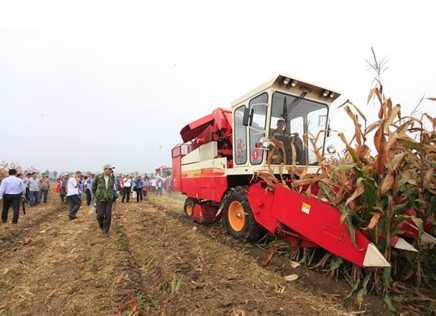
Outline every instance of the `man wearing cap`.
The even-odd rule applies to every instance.
[[[103,166],[103,173],[96,176],[93,183],[92,187],[92,191],[95,199],[97,203],[97,219],[99,227],[104,235],[108,235],[111,223],[111,219],[113,199],[114,195],[113,191],[115,180],[113,173],[114,166],[107,164]]]
[[[17,172],[16,169],[10,169],[8,172],[9,176],[1,181],[0,188],[0,200],[4,199],[3,205],[2,214],[1,218],[3,223],[7,222],[9,208],[12,204],[13,210],[13,216],[12,223],[16,224],[18,223],[20,202],[21,198],[25,198],[26,189],[24,185],[22,180],[16,176]]]

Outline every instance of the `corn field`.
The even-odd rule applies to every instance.
[[[257,175],[269,184],[271,191],[277,185],[289,186],[293,190],[311,196],[316,195],[318,199],[330,204],[342,211],[342,219],[352,237],[356,228],[359,229],[371,239],[391,265],[390,268],[361,269],[331,254],[314,254],[315,250],[293,250],[293,255],[301,261],[326,269],[334,276],[342,275],[352,287],[350,296],[354,294],[357,302],[361,303],[368,292],[383,296],[384,301],[391,310],[395,312],[395,302],[409,304],[412,312],[421,304],[426,312],[436,313],[436,300],[430,296],[436,287],[436,253],[434,244],[423,242],[420,237],[425,233],[435,236],[436,228],[435,218],[436,210],[436,121],[435,117],[425,113],[419,117],[403,115],[400,104],[394,104],[391,98],[385,96],[380,77],[386,62],[379,62],[373,52],[374,61],[368,63],[376,72],[375,84],[368,94],[368,103],[373,100],[378,106],[378,119],[370,124],[363,112],[349,100],[340,106],[354,123],[354,135],[348,140],[343,133],[336,131],[346,148],[343,153],[327,157],[323,156],[320,148],[315,147],[317,138],[322,135],[303,135],[311,143],[320,164],[320,172],[315,175],[307,173],[307,167],[297,167],[294,161],[288,171],[293,180],[290,185],[274,176],[272,169]],[[418,252],[399,250],[393,247],[399,235],[405,238]],[[411,222],[419,229],[415,239],[404,231],[404,222]],[[283,144],[271,138],[271,147],[284,152]],[[267,159],[271,162],[276,151],[271,150]],[[436,101],[435,97],[426,99],[430,101]]]
[[[19,174],[20,172],[23,176],[24,175],[29,172],[34,172],[37,170],[32,167],[30,168],[23,168],[20,164],[11,162],[6,162],[2,161],[4,162],[0,162],[0,181],[4,178],[8,176],[8,171],[11,169],[16,169]]]

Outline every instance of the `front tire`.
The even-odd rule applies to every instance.
[[[226,197],[223,211],[224,223],[229,234],[236,239],[252,242],[258,241],[262,237],[264,236],[267,230],[256,222],[253,215],[247,196],[246,187],[237,187]]]
[[[194,209],[196,204],[197,204],[196,200],[191,198],[187,198],[185,201],[184,206],[184,212],[186,216],[187,217],[191,219],[193,218]]]

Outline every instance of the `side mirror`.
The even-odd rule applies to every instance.
[[[259,140],[261,141],[259,142],[261,146],[259,147],[264,147],[262,148],[267,149],[270,144],[269,139],[267,137],[263,137]]]
[[[248,107],[244,108],[243,118],[242,125],[245,126],[249,126],[251,125],[252,117],[252,113]]]
[[[336,149],[334,145],[332,144],[331,144],[327,146],[327,152],[332,155],[336,153]]]

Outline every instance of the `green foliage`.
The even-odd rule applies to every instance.
[[[376,74],[375,83],[368,96],[368,102],[372,100],[378,105],[378,120],[369,124],[362,111],[349,100],[340,106],[348,115],[355,125],[355,134],[348,140],[343,133],[338,133],[346,148],[341,156],[327,158],[319,156],[320,171],[315,175],[308,174],[304,168],[298,168],[294,165],[288,168],[292,181],[290,188],[308,195],[316,194],[318,201],[327,201],[342,212],[341,219],[345,224],[355,244],[355,228],[364,230],[391,265],[392,269],[377,269],[369,273],[362,273],[353,267],[348,274],[349,264],[338,264],[335,256],[329,257],[330,273],[341,269],[353,288],[352,293],[358,292],[356,299],[360,304],[369,291],[368,285],[373,284],[371,289],[383,297],[386,304],[391,310],[395,309],[393,297],[398,286],[394,289],[393,284],[404,282],[412,283],[419,288],[435,282],[436,260],[435,249],[421,243],[420,238],[425,230],[434,236],[436,232],[436,117],[424,113],[421,117],[403,116],[400,105],[395,103],[384,95],[384,89],[380,77],[386,65],[386,60],[378,61],[373,50],[374,61],[368,62]],[[400,228],[404,221],[414,224],[418,230],[417,239],[408,239],[419,252],[409,252],[393,248],[397,235],[401,236],[405,233]],[[305,250],[299,262],[306,263],[311,262],[313,257]],[[281,143],[274,143],[275,152],[269,155],[269,163],[278,149],[284,151]],[[270,171],[270,177],[261,177],[269,184],[278,185]],[[318,184],[319,190],[312,192],[313,184]],[[325,256],[319,261],[326,265]],[[313,151],[318,154],[318,149],[314,146]],[[436,102],[436,97],[427,99]],[[311,139],[312,144],[316,143]]]

